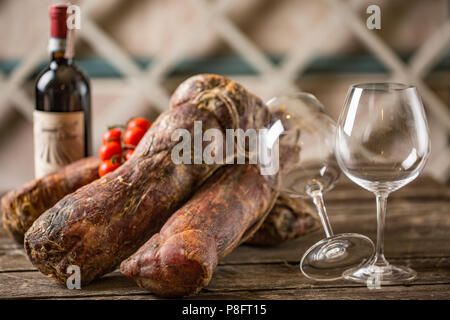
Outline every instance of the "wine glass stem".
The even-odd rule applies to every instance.
[[[324,203],[323,198],[322,192],[319,190],[314,190],[310,195],[312,198],[315,205],[322,224],[327,238],[331,237],[334,235],[331,226],[326,210]]]
[[[381,194],[376,194],[377,208],[377,235],[376,252],[371,265],[382,266],[386,266],[389,264],[386,259],[384,255],[384,230],[386,210],[386,206],[387,202],[388,194],[383,193]]]

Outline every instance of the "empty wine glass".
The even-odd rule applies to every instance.
[[[334,235],[330,223],[323,200],[323,193],[332,189],[340,173],[334,154],[335,132],[335,122],[325,111],[324,107],[313,95],[305,93],[298,93],[273,98],[267,103],[272,115],[271,123],[268,129],[269,137],[274,141],[272,133],[281,134],[279,141],[280,158],[285,160],[276,173],[263,175],[272,187],[279,191],[292,197],[312,198],[325,231],[326,238],[320,241],[307,250],[300,261],[300,268],[304,275],[315,280],[335,280],[341,278],[344,270],[367,262],[374,252],[373,242],[368,238],[362,235],[351,233]]]
[[[428,128],[421,100],[415,87],[396,83],[369,83],[355,85],[350,88],[342,111],[339,119],[336,140],[336,157],[339,165],[343,171],[352,181],[375,194],[377,203],[377,238],[376,253],[368,265],[361,268],[352,268],[344,273],[344,278],[364,283],[393,284],[413,280],[417,273],[408,267],[390,265],[384,255],[384,228],[387,198],[390,193],[409,183],[419,175],[425,164],[430,148]]]

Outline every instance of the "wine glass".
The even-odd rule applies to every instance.
[[[389,194],[407,184],[417,177],[423,169],[430,150],[430,144],[427,123],[420,97],[415,87],[397,83],[369,83],[354,85],[350,88],[339,119],[336,140],[336,158],[341,169],[352,181],[375,194],[377,205],[377,236],[376,253],[368,265],[361,268],[353,268],[344,272],[344,278],[369,284],[375,282],[380,285],[400,283],[412,280],[416,277],[416,272],[408,267],[390,265],[384,255],[384,228],[387,198]]]
[[[277,173],[263,175],[273,188],[292,197],[312,198],[323,226],[326,237],[308,249],[301,259],[300,266],[301,270],[306,277],[316,280],[335,280],[341,278],[343,271],[368,261],[374,251],[374,244],[370,239],[362,235],[351,233],[334,235],[326,210],[322,194],[333,188],[340,174],[340,170],[336,162],[334,154],[335,132],[336,125],[334,121],[326,112],[324,107],[313,95],[306,93],[297,93],[273,98],[267,103],[272,117],[268,130],[268,135],[273,142],[273,132],[278,133],[280,150],[279,158],[283,160]]]

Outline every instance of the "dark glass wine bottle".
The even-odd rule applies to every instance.
[[[50,5],[51,34],[49,45],[51,60],[49,66],[40,72],[35,85],[36,105],[34,113],[34,142],[35,176],[39,178],[68,164],[91,154],[91,137],[90,87],[89,80],[73,62],[73,30],[67,30],[67,13],[68,3]]]

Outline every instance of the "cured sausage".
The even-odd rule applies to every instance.
[[[260,99],[249,93],[240,85],[224,77],[215,75],[201,75],[190,78],[177,89],[171,101],[172,109],[161,114],[143,138],[131,158],[116,170],[64,197],[53,207],[39,217],[25,235],[25,248],[32,263],[43,273],[64,284],[70,274],[66,273],[68,266],[75,265],[79,267],[81,272],[81,283],[85,284],[113,270],[123,260],[128,257],[156,232],[160,230],[164,223],[221,164],[175,164],[171,158],[171,151],[178,142],[170,140],[176,129],[185,129],[193,135],[194,121],[202,121],[203,130],[214,128],[223,132],[229,128],[256,128],[266,126],[269,116],[267,108]]]
[[[136,281],[138,285],[158,295],[168,297],[177,297],[196,293],[209,283],[219,259],[226,255],[247,238],[257,229],[275,202],[277,195],[266,182],[255,165],[235,165],[222,168],[211,177],[182,208],[175,212],[165,224],[159,233],[155,234],[152,238],[133,255],[121,263],[120,270],[126,276]]]

